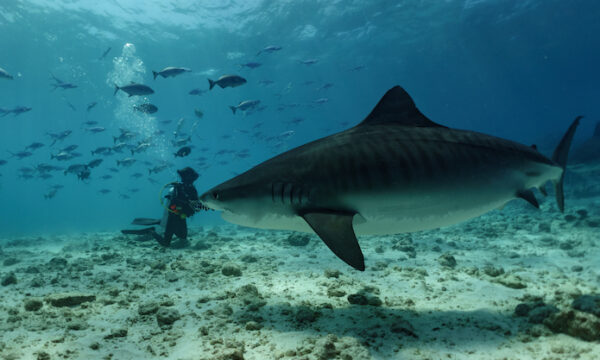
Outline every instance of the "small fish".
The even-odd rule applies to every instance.
[[[206,90],[202,90],[198,88],[197,88],[190,90],[188,94],[191,95],[196,95],[200,96],[207,92]]]
[[[150,143],[143,142],[138,145],[133,149],[131,149],[131,151],[132,157],[136,152],[138,153],[146,151],[151,145]]]
[[[91,175],[91,171],[89,169],[85,169],[77,173],[77,176],[79,180],[82,180],[89,179],[90,175]]]
[[[308,59],[299,61],[301,63],[299,64],[308,65],[313,65],[317,63],[318,63],[319,60],[317,59]]]
[[[113,135],[113,142],[116,143],[117,141],[122,142],[133,139],[133,138],[137,137],[137,134],[131,131],[124,129],[120,128],[121,133],[120,135],[115,137]]]
[[[7,71],[2,68],[0,68],[0,78],[11,80],[15,79],[14,78],[14,77],[7,72]]]
[[[1,109],[0,107],[0,114],[2,114],[2,116],[5,116],[11,113],[15,116],[28,112],[32,110],[32,108],[23,106],[18,106],[12,109]]]
[[[98,121],[94,121],[90,120],[91,121],[87,121],[83,123],[84,125],[93,126],[98,124]]]
[[[154,105],[149,103],[146,103],[142,104],[133,106],[134,110],[136,110],[136,111],[148,114],[152,114],[157,112],[158,110],[158,108]]]
[[[192,70],[188,68],[178,67],[167,67],[162,70],[158,72],[154,71],[152,71],[155,81],[158,75],[162,76],[163,78],[172,77],[182,74],[186,72],[191,72]]]
[[[111,190],[109,189],[100,189],[102,190],[97,191],[101,194],[105,195],[111,192]]]
[[[217,85],[222,88],[233,87],[241,86],[247,82],[247,80],[240,76],[236,75],[222,75],[218,80],[214,81],[210,79],[208,79],[209,85],[209,90],[213,90],[211,89],[216,85]]]
[[[116,168],[112,167],[108,169],[110,171],[114,173],[118,173],[120,171]]]
[[[317,90],[320,91],[322,90],[326,90],[334,86],[334,84],[332,83],[325,83],[325,84],[318,88]]]
[[[353,72],[362,70],[366,68],[366,66],[364,65],[358,65],[352,68],[348,69],[348,71]]]
[[[50,75],[55,82],[55,83],[50,85],[54,86],[53,90],[56,90],[57,88],[61,88],[64,90],[77,88],[78,86],[74,84],[66,82],[58,78],[51,73]]]
[[[148,173],[149,175],[153,173],[158,173],[163,171],[167,169],[168,167],[168,165],[166,164],[161,164],[163,165],[158,165],[153,167],[153,168],[148,169]]]
[[[49,146],[53,146],[57,141],[62,141],[72,133],[72,131],[70,130],[66,130],[59,133],[47,133],[47,135],[49,135],[53,141],[51,145]]]
[[[143,174],[138,172],[135,173],[130,176],[134,178],[136,179],[140,179],[139,178],[143,177]]]
[[[327,98],[319,98],[314,101],[314,103],[319,104],[324,104],[328,102],[330,100]]]
[[[58,189],[52,188],[48,193],[44,194],[44,199],[50,199],[54,198],[58,191]]]
[[[236,106],[230,106],[228,107],[232,110],[233,114],[235,114],[237,110],[245,111],[253,109],[258,105],[260,104],[260,100],[246,100],[241,102]]]
[[[176,126],[176,131],[174,132],[178,133],[182,130],[181,129],[183,126],[185,120],[182,116],[182,118],[178,119]]]
[[[29,157],[33,155],[34,154],[28,151],[20,151],[15,153],[9,152],[12,156],[12,157],[16,157],[20,160],[24,158]]]
[[[97,102],[92,102],[88,104],[87,107],[86,111],[88,112],[92,110],[97,104]]]
[[[122,153],[124,148],[128,146],[126,143],[122,142],[115,144],[112,148],[113,151],[115,152]]]
[[[273,80],[265,79],[264,79],[257,82],[261,85],[263,85],[267,86],[273,84],[274,82]]]
[[[119,87],[119,86],[115,84],[115,90],[113,96],[120,90],[128,94],[129,97],[134,96],[140,96],[153,94],[154,90],[149,87],[149,86],[132,82],[130,84]]]
[[[106,129],[103,127],[90,127],[85,130],[93,133],[97,133],[104,132]]]
[[[20,167],[18,170],[19,172],[24,173],[32,173],[36,170],[34,168],[30,167]]]
[[[256,54],[256,56],[260,55],[262,53],[272,53],[276,51],[280,51],[282,48],[281,46],[269,45],[271,46],[267,46],[261,50]]]
[[[191,136],[186,136],[188,137],[179,138],[172,141],[172,144],[175,146],[182,146],[190,142],[191,140]]]
[[[108,47],[99,58],[98,60],[103,60],[108,54],[111,50],[113,48],[109,47]]]
[[[292,120],[288,121],[288,123],[294,125],[298,125],[304,121],[304,119],[302,118],[296,117],[298,118],[293,118]]]
[[[112,148],[102,146],[104,147],[98,147],[94,150],[91,151],[92,156],[93,155],[97,154],[108,155],[112,152]]]
[[[196,116],[196,117],[201,118],[202,118],[204,114],[203,113],[201,110],[196,108],[194,111],[194,112]]]
[[[40,173],[37,177],[45,180],[49,179],[53,177],[51,174],[47,173]]]
[[[60,150],[62,152],[72,152],[78,148],[78,145],[74,144],[72,144]]]
[[[44,146],[46,146],[42,143],[38,142],[34,142],[24,148],[27,150],[35,150],[40,148]]]
[[[36,166],[36,170],[39,172],[44,173],[42,172],[59,171],[64,169],[61,167],[56,166],[49,164],[41,163]]]
[[[70,173],[77,174],[85,170],[87,170],[88,166],[85,164],[71,164],[65,171],[64,169],[64,174],[66,175]]]
[[[103,161],[103,159],[96,159],[92,160],[86,165],[90,168],[94,168],[100,165]]]
[[[7,161],[2,159],[0,159],[0,166],[4,166],[3,165],[7,164]]]
[[[55,159],[59,161],[64,161],[73,159],[75,156],[72,154],[68,152],[60,152],[56,154],[51,154],[51,159]]]
[[[185,146],[181,148],[175,153],[174,152],[175,157],[183,157],[188,156],[191,152],[191,147],[189,146]]]
[[[128,167],[132,165],[136,162],[136,160],[132,158],[126,158],[122,160],[117,160],[117,166],[123,166]]]
[[[73,111],[77,111],[76,107],[71,103],[69,102],[67,102],[67,104]]]
[[[103,175],[101,178],[101,179],[106,180],[111,179],[112,177],[112,175],[106,174],[107,175]]]
[[[242,68],[246,67],[247,68],[254,69],[259,67],[263,64],[262,63],[256,62],[247,62],[249,63],[240,64],[238,65]]]

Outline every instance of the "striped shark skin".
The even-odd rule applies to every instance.
[[[209,190],[200,197],[200,201],[209,208],[222,211],[224,220],[240,225],[258,228],[291,230],[316,233],[338,257],[357,270],[365,270],[364,258],[355,235],[378,234],[391,234],[431,229],[458,223],[501,207],[515,198],[521,198],[538,207],[532,188],[538,188],[544,195],[546,182],[553,181],[559,210],[564,211],[563,178],[569,149],[581,116],[573,121],[551,158],[544,156],[536,148],[477,132],[453,129],[434,123],[421,113],[405,90],[397,86],[387,92],[368,116],[359,124],[349,129],[314,141],[280,154]]]

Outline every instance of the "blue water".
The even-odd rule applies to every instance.
[[[358,123],[371,109],[388,88],[400,84],[410,93],[419,108],[432,120],[448,126],[485,132],[525,143],[538,143],[542,149],[552,149],[556,140],[576,115],[587,115],[577,135],[577,142],[587,138],[600,114],[597,106],[600,95],[600,4],[596,1],[533,0],[283,1],[85,1],[3,0],[0,4],[0,66],[14,76],[14,80],[0,79],[0,108],[31,107],[30,113],[0,117],[0,158],[8,161],[0,168],[1,236],[121,229],[135,216],[159,217],[162,211],[158,195],[161,185],[176,179],[175,169],[191,165],[202,174],[195,187],[201,192],[280,152]],[[130,154],[91,156],[90,151],[100,146],[111,146],[121,127],[139,133],[133,144],[161,129],[165,135],[152,137],[154,146],[144,153],[133,155],[137,163],[114,174],[108,169]],[[77,163],[86,163],[95,158],[105,159],[99,167],[93,169],[89,181],[79,181],[75,175],[56,172],[51,179],[22,179],[17,169],[46,163],[64,167]],[[132,81],[149,84],[156,92],[145,99],[159,107],[157,114],[147,115],[132,111],[133,105],[145,102],[143,98],[128,98],[122,91],[113,97],[114,82],[124,85]],[[187,95],[193,88],[208,89],[207,79],[230,73],[244,76],[249,83],[236,88],[216,88],[200,96]],[[184,118],[182,131],[192,136],[192,155],[182,159],[172,155],[179,148],[170,144],[179,118]],[[232,114],[228,106],[250,99],[257,99],[267,108],[253,114]],[[152,80],[152,71],[169,66],[184,66],[193,70],[174,78]],[[64,162],[50,159],[49,155],[72,143],[83,156]],[[10,156],[35,141],[46,145],[21,161]],[[191,220],[192,226],[221,222],[216,213],[200,213]],[[51,147],[48,133],[70,129],[74,132],[64,141]],[[169,169],[148,179],[148,168],[165,160],[171,164]],[[51,73],[62,80],[77,85],[76,89],[52,89]],[[95,121],[107,131],[95,134],[85,130],[84,121]],[[53,199],[43,198],[53,184],[64,185]],[[282,46],[280,51],[255,55],[268,44]],[[239,63],[261,62],[257,69],[239,68]],[[310,66],[299,62],[311,59],[319,60]],[[193,112],[196,108],[205,114],[200,120]],[[99,103],[90,112],[85,109],[92,102]],[[136,181],[131,175],[138,172],[145,175]],[[110,189],[110,194],[101,195],[99,189]],[[274,81],[269,85],[260,84],[261,79]],[[114,175],[110,180],[100,179],[105,174]],[[110,47],[110,51],[104,59],[99,58]],[[207,159],[199,165],[198,157]]]

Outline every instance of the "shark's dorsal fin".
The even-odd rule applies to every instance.
[[[395,86],[386,92],[386,93],[371,112],[358,126],[366,125],[389,124],[395,124],[404,126],[423,127],[445,127],[430,120],[421,113],[417,108],[414,102],[410,96],[404,89],[399,86]]]
[[[308,212],[302,215],[302,216],[312,229],[339,258],[354,268],[361,271],[365,271],[364,258],[352,226],[352,222],[354,214],[348,213]]]

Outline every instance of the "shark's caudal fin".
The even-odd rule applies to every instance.
[[[395,124],[403,126],[426,127],[445,127],[430,120],[421,113],[408,93],[401,86],[395,86],[386,92],[372,111],[358,126],[384,124],[388,125]]]
[[[215,86],[216,82],[210,79],[208,79],[209,85],[209,90],[213,90],[211,89]]]
[[[564,135],[554,152],[552,158],[553,161],[563,168],[563,172],[561,173],[560,178],[554,181],[556,198],[557,204],[561,212],[564,212],[564,198],[563,187],[564,173],[566,166],[567,162],[568,154],[576,129],[579,124],[580,120],[584,116],[577,116]]]
[[[339,258],[354,268],[360,271],[365,271],[364,258],[352,226],[352,222],[354,215],[349,213],[308,212],[302,215],[305,220],[314,231]]]

